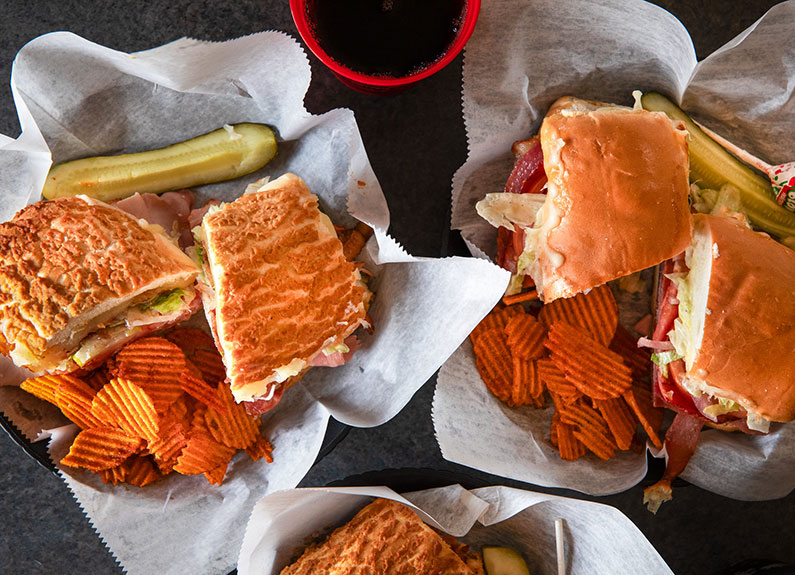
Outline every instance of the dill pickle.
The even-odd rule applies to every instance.
[[[209,133],[159,149],[137,153],[86,158],[62,163],[51,168],[41,194],[47,199],[83,194],[102,201],[118,200],[136,193],[157,193],[233,179],[258,170],[268,163],[276,154],[277,146],[273,131],[263,124],[242,123],[224,127]]]
[[[769,179],[757,173],[751,168],[737,159],[700,129],[678,106],[661,94],[650,92],[642,95],[641,102],[645,110],[665,112],[671,119],[684,121],[689,134],[690,180],[703,188],[719,190],[727,183],[738,190],[743,211],[753,226],[758,229],[780,238],[795,236],[795,214],[778,205]]]

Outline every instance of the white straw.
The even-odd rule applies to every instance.
[[[557,559],[558,575],[566,575],[566,566],[564,550],[563,527],[564,520],[559,518],[555,522],[555,528],[556,550]]]

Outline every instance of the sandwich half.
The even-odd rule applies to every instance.
[[[655,396],[657,403],[721,428],[766,433],[771,422],[787,422],[795,419],[795,252],[763,234],[752,231],[740,218],[695,214],[695,238],[685,254],[667,264],[659,298],[656,329],[649,347],[655,347]]]
[[[195,231],[202,255],[206,285],[202,290],[205,312],[223,359],[236,401],[258,401],[261,411],[275,405],[287,387],[295,383],[308,368],[314,365],[334,366],[343,364],[355,349],[354,331],[361,326],[369,326],[366,317],[371,294],[362,280],[358,267],[344,257],[341,243],[329,218],[318,209],[318,200],[298,176],[286,174],[275,180],[248,192],[233,202],[212,208]]]
[[[455,549],[435,531],[425,524],[412,509],[402,504],[388,499],[378,499],[361,510],[348,524],[337,529],[322,543],[308,547],[298,560],[281,571],[281,575],[352,575],[356,574],[403,575],[474,575],[483,574],[482,564],[475,554],[470,554],[467,547],[455,544]]]
[[[116,208],[84,196],[77,196],[36,203],[23,209],[10,221],[0,224],[0,351],[20,366],[37,373],[67,373],[82,369],[89,369],[128,342],[186,319],[200,307],[200,299],[193,286],[200,269],[161,230]]]
[[[512,269],[515,273],[514,287],[521,284],[526,274],[531,276],[543,301],[572,296],[613,280],[656,265],[684,250],[691,240],[689,201],[687,133],[683,126],[675,125],[665,114],[566,97],[556,100],[543,121],[537,141],[529,140],[508,183],[519,173],[523,179],[546,179],[546,193],[527,193],[527,186],[508,186],[505,193],[488,195],[477,207],[479,213],[493,225],[506,228],[518,235],[519,243]]]

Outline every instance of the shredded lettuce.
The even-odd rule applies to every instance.
[[[668,333],[669,338],[679,356],[682,357],[687,357],[687,349],[694,349],[692,324],[693,304],[693,296],[688,274],[671,274],[667,277],[677,284],[678,316],[674,323],[674,329]]]
[[[185,291],[181,289],[174,289],[159,294],[151,300],[140,305],[139,308],[143,311],[153,309],[162,314],[170,313],[178,310],[182,305],[182,298],[185,294]]]
[[[663,377],[668,377],[668,364],[672,362],[684,358],[675,350],[669,350],[671,351],[656,352],[652,354],[651,358],[652,362],[660,367]]]

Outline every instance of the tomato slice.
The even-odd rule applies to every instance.
[[[547,181],[547,177],[543,167],[543,154],[539,139],[536,137],[514,144],[514,149],[525,150],[516,161],[513,169],[506,183],[505,193],[543,193],[542,190]],[[516,273],[518,259],[524,250],[524,233],[518,226],[512,231],[501,227],[498,231],[497,246],[497,264],[512,273]]]

